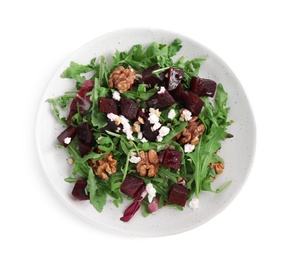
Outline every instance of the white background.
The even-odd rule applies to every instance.
[[[289,90],[290,49],[289,30],[290,19],[288,1],[205,1],[131,1],[73,1],[45,1],[1,1],[0,14],[1,128],[1,174],[0,193],[1,197],[0,230],[0,259],[97,259],[101,257],[107,259],[263,259],[289,259],[290,254],[288,250],[290,226],[289,197],[288,189],[290,180],[289,159]],[[87,42],[107,32],[122,28],[139,27],[154,27],[178,32],[192,38],[211,49],[229,65],[242,83],[250,101],[256,121],[257,129],[257,144],[255,161],[248,179],[242,190],[233,202],[219,215],[207,223],[193,230],[177,235],[155,238],[139,238],[109,233],[99,229],[75,215],[59,200],[46,180],[37,156],[34,134],[36,116],[40,98],[49,80],[60,65],[70,54]]]

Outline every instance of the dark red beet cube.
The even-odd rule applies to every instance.
[[[170,91],[169,92],[171,96],[176,100],[174,101],[181,101],[182,97],[182,86],[180,83],[174,90]]]
[[[68,145],[75,136],[76,134],[76,128],[72,126],[70,126],[64,130],[57,138],[58,141],[65,147],[69,146]]]
[[[85,122],[81,124],[76,128],[78,138],[82,141],[86,143],[91,143],[93,138],[92,128],[90,124],[87,122]]]
[[[132,198],[135,198],[138,193],[144,185],[145,184],[144,181],[139,178],[134,176],[130,174],[128,174],[123,182],[120,187],[121,192],[122,192]]]
[[[87,181],[85,180],[77,180],[77,182],[76,182],[72,191],[72,195],[76,198],[80,200],[88,200],[90,196],[85,193],[85,189],[87,185]]]
[[[121,133],[123,128],[123,125],[122,124],[116,125],[114,121],[109,120],[106,126],[102,128],[102,131],[108,131],[117,133]]]
[[[203,106],[204,106],[204,102],[196,95],[192,92],[184,91],[182,93],[182,100],[184,104],[185,108],[192,112],[193,115],[198,116],[201,111]]]
[[[153,88],[156,85],[160,86],[164,84],[164,82],[165,72],[161,72],[158,77],[157,75],[152,73],[154,71],[160,69],[159,65],[156,64],[149,68],[144,71],[143,71],[142,75],[142,79],[143,83],[147,84],[151,87]]]
[[[167,166],[175,170],[178,170],[180,167],[180,165],[182,157],[182,152],[175,149],[171,149],[169,148],[167,149],[166,149],[163,156],[162,165]]]
[[[79,149],[79,150],[81,157],[83,157],[87,154],[92,151],[92,148],[90,144],[86,143],[79,139],[78,141]]]
[[[216,91],[217,86],[216,82],[210,79],[207,79],[195,77],[193,75],[191,82],[191,91],[200,96],[206,96],[213,97]]]
[[[104,113],[108,113],[106,114],[112,113],[118,115],[118,107],[117,103],[114,99],[110,98],[106,98],[102,97],[99,101],[99,110]]]
[[[169,189],[168,198],[168,202],[172,204],[180,205],[181,206],[185,206],[186,202],[189,192],[189,191],[187,188],[180,184],[173,184],[170,190]]]
[[[166,82],[166,87],[168,91],[171,91],[175,89],[180,85],[184,75],[184,71],[182,69],[172,68],[173,67],[169,68],[167,74],[168,76]]]
[[[161,110],[161,111],[171,106],[175,103],[175,100],[173,98],[165,88],[165,91],[162,93],[156,93],[150,98],[146,101],[147,105],[150,107]]]
[[[134,101],[130,99],[125,98],[121,98],[120,103],[120,113],[125,117],[130,120],[136,119],[138,110],[139,109],[138,104]]]
[[[72,103],[71,101],[70,110],[67,119],[67,124],[70,125],[72,117],[79,111],[81,115],[83,115],[85,111],[89,109],[91,104],[90,97],[86,95],[89,92],[93,89],[94,85],[94,80],[86,80],[83,84],[78,92],[77,96],[73,99]]]

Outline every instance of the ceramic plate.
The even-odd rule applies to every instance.
[[[36,128],[36,138],[39,155],[44,171],[55,191],[72,210],[99,227],[114,231],[143,236],[160,236],[180,233],[195,228],[211,219],[228,206],[241,189],[246,180],[249,173],[253,159],[255,147],[255,125],[253,115],[246,95],[239,81],[231,70],[216,54],[197,42],[180,34],[156,29],[139,29],[126,29],[106,34],[91,41],[79,49],[69,57],[56,72],[45,90],[40,104]],[[183,47],[177,56],[183,56],[187,59],[200,58],[207,58],[200,68],[200,77],[209,78],[222,83],[229,96],[227,105],[231,107],[229,118],[235,122],[227,129],[234,137],[223,142],[221,154],[226,166],[224,172],[213,183],[213,188],[218,188],[227,181],[232,180],[231,184],[220,194],[201,192],[199,207],[196,211],[186,206],[182,212],[174,208],[165,207],[144,219],[140,210],[127,224],[119,220],[123,212],[130,202],[125,200],[117,209],[109,198],[107,203],[102,213],[98,213],[88,201],[77,201],[71,196],[72,184],[65,182],[64,178],[69,176],[72,168],[65,160],[69,157],[65,149],[56,148],[56,138],[63,129],[53,116],[49,104],[45,101],[49,98],[56,97],[73,88],[75,84],[70,80],[60,78],[60,74],[68,67],[71,60],[83,64],[89,63],[92,58],[102,56],[109,57],[113,55],[116,49],[120,51],[127,50],[135,44],[147,45],[154,41],[169,44],[176,38],[180,38],[183,43]]]

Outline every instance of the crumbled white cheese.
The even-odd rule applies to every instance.
[[[71,141],[71,137],[67,137],[64,139],[64,143],[68,145]]]
[[[140,141],[143,143],[148,142],[148,141],[144,136]]]
[[[140,141],[143,137],[143,133],[142,132],[138,132],[138,135],[137,137]]]
[[[118,91],[114,91],[112,95],[112,98],[115,100],[120,101],[121,97],[119,92]]]
[[[172,120],[173,119],[175,118],[176,114],[175,110],[173,109],[171,109],[168,113],[168,118]]]
[[[191,152],[195,149],[195,145],[191,144],[187,143],[189,144],[185,144],[184,147],[184,152],[187,153]]]
[[[137,164],[141,159],[141,158],[134,155],[131,155],[130,159],[128,160],[132,163]]]
[[[158,135],[156,140],[158,141],[156,142],[160,142],[162,141],[164,136],[168,135],[170,131],[170,128],[166,127],[167,126],[162,126],[159,130],[159,135]]]
[[[148,119],[151,124],[154,124],[159,122],[159,117],[154,113],[149,113],[149,115]]]
[[[107,118],[111,120],[112,121],[116,121],[114,120],[121,118],[117,115],[112,113],[108,113],[107,116]]]
[[[119,117],[121,121],[121,123],[123,126],[123,133],[125,133],[127,137],[128,140],[134,140],[132,128],[130,124],[129,125],[129,120],[125,117],[122,115]]]
[[[152,131],[154,131],[158,129],[162,126],[160,122],[156,122],[151,128]]]
[[[170,131],[170,128],[166,127],[167,126],[162,126],[159,131],[159,135],[163,137],[164,136],[168,135]]]
[[[146,190],[148,193],[148,200],[150,204],[153,200],[153,199],[156,195],[156,190],[151,183],[148,183],[146,186]]]
[[[189,110],[185,109],[182,111],[182,116],[184,117],[185,121],[188,121],[192,119],[192,114]]]
[[[192,198],[190,202],[189,203],[189,207],[193,209],[198,209],[199,203],[199,199],[197,198]]]
[[[164,88],[166,87],[161,86],[160,91],[159,89],[158,94],[164,94],[166,89]]]

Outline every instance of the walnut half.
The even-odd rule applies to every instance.
[[[195,145],[197,145],[199,141],[199,138],[203,133],[205,129],[205,126],[199,122],[198,117],[196,116],[189,121],[187,127],[178,135],[177,136],[178,142],[182,145],[189,143]]]
[[[224,164],[221,162],[215,162],[210,164],[210,168],[213,168],[215,170],[216,174],[220,174],[223,173],[224,168]]]
[[[117,162],[114,158],[113,160],[113,155],[111,151],[107,156],[100,160],[96,161],[91,160],[90,159],[89,164],[92,168],[95,174],[99,177],[104,180],[108,180],[109,177],[108,174],[112,174],[116,173],[116,168]]]
[[[136,78],[136,74],[134,70],[132,69],[125,69],[122,65],[114,70],[110,76],[109,81],[109,87],[112,88],[117,88],[120,93],[123,93],[127,91],[133,85]]]
[[[138,173],[143,177],[147,175],[147,176],[151,178],[156,176],[159,170],[159,159],[158,154],[152,149],[147,152],[141,151],[139,157],[140,155],[141,160],[137,163],[136,168]]]

